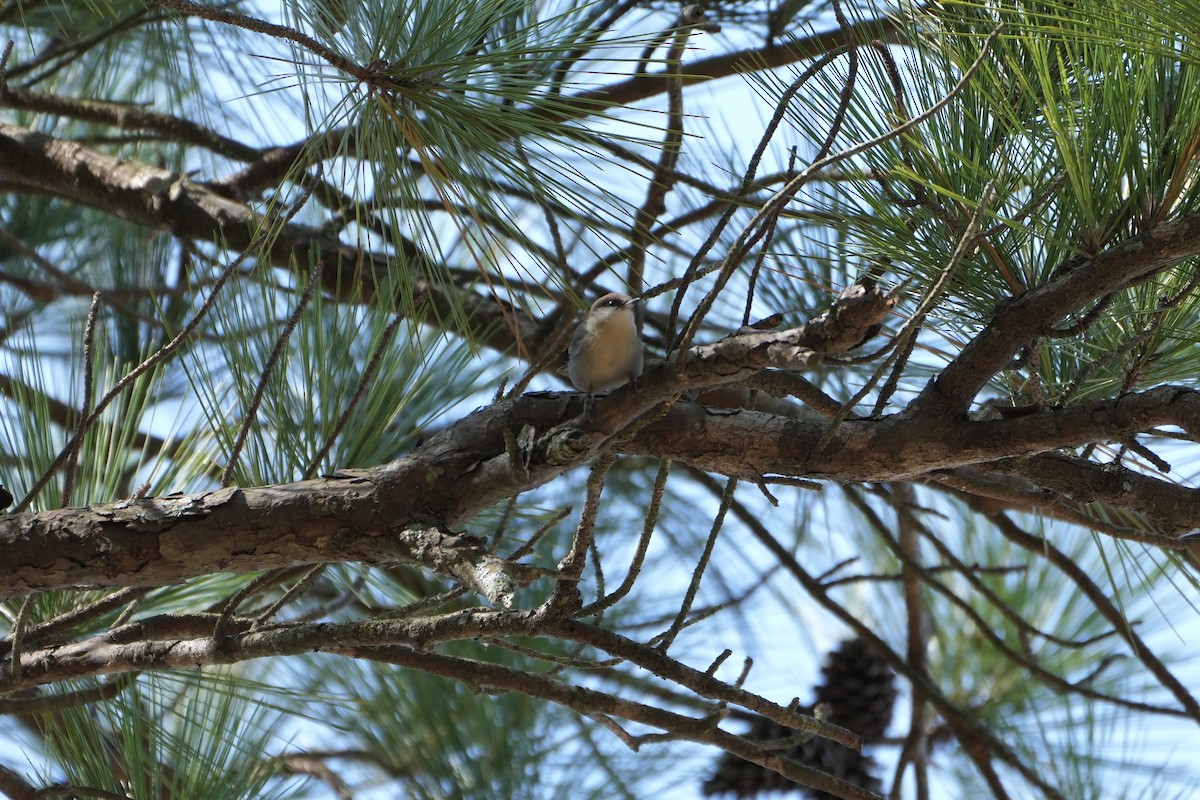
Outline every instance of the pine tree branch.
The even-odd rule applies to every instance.
[[[563,705],[585,715],[603,714],[630,720],[664,730],[676,738],[715,745],[741,758],[776,772],[801,785],[812,787],[847,800],[881,800],[878,795],[823,772],[800,764],[745,738],[722,731],[710,718],[694,718],[590,689],[502,666],[433,653],[420,653],[407,648],[352,648],[344,654],[382,661],[429,672],[465,682],[484,691],[501,692],[519,692]]]
[[[457,422],[404,459],[373,469],[290,484],[131,500],[95,507],[16,515],[0,521],[0,544],[11,567],[0,581],[0,597],[34,590],[86,586],[158,586],[221,570],[239,572],[338,561],[415,563],[456,577],[506,575],[518,583],[539,577],[491,556],[474,540],[444,533],[498,501],[550,481],[611,445],[623,453],[675,459],[708,471],[755,480],[770,474],[849,481],[906,480],[957,467],[990,464],[993,470],[1020,474],[1065,495],[1090,490],[1100,499],[1138,509],[1170,535],[1200,528],[1200,492],[1121,468],[1063,456],[1052,451],[1110,439],[1120,440],[1163,424],[1196,431],[1200,417],[1200,391],[1178,387],[1164,387],[1110,401],[1092,402],[1031,416],[985,421],[929,419],[904,416],[843,422],[827,446],[815,449],[830,430],[827,423],[744,410],[715,409],[679,400],[661,417],[618,443],[602,432],[579,428],[584,399],[575,393],[537,393],[492,405]],[[632,420],[645,411],[638,392],[627,389],[596,401],[597,413]],[[733,362],[715,357],[706,373],[695,358],[680,385],[686,387],[730,378]],[[528,427],[537,433],[521,469],[514,468],[504,432]],[[500,603],[507,590],[502,582],[471,586]],[[661,390],[670,384],[665,364],[649,381]],[[744,349],[735,339],[709,346],[717,353]],[[1172,538],[1147,536],[1160,545],[1178,545]]]
[[[621,82],[559,98],[543,112],[550,118],[565,120],[590,115],[611,106],[626,106],[670,91],[673,82],[678,79],[684,87],[758,70],[774,69],[829,53],[856,42],[878,40],[888,43],[898,43],[904,39],[903,24],[887,17],[871,20],[798,39],[794,42],[753,47],[688,62],[677,78],[670,69],[648,74],[636,75]]]
[[[403,666],[466,682],[479,692],[516,692],[559,703],[586,715],[600,713],[657,727],[673,737],[712,744],[794,780],[846,798],[877,798],[874,794],[815,769],[801,765],[746,739],[720,730],[711,716],[694,718],[506,666],[439,654],[429,649],[437,643],[493,635],[553,634],[606,650],[710,698],[741,705],[785,725],[860,747],[860,739],[847,731],[768,702],[761,697],[690,668],[656,650],[597,627],[557,619],[539,611],[521,612],[470,609],[432,618],[308,624],[261,631],[234,628],[237,635],[218,643],[211,635],[214,615],[165,615],[118,628],[99,636],[26,654],[21,679],[13,681],[10,665],[0,665],[0,683],[7,691],[76,677],[228,664],[265,657],[324,652]]]
[[[1022,348],[1053,331],[1063,318],[1114,292],[1119,291],[1200,253],[1200,215],[1192,214],[1159,225],[1153,229],[1125,240],[1044,285],[1012,299],[1001,305],[982,332],[975,336],[924,390],[909,408],[914,413],[964,413],[976,395],[992,377],[1010,364]]]
[[[133,160],[115,157],[87,147],[10,124],[0,123],[0,182],[6,181],[27,192],[50,195],[97,209],[142,226],[200,243],[213,243],[233,251],[245,250],[268,221],[248,206],[188,177]],[[294,222],[279,225],[265,257],[277,267],[288,269],[325,259],[324,287],[344,297],[360,296],[385,308],[393,308],[397,298],[379,295],[381,287],[390,281],[392,270],[404,268],[411,295],[429,301],[433,312],[425,318],[453,327],[455,318],[469,321],[469,338],[506,353],[518,338],[526,343],[538,341],[537,326],[525,316],[501,305],[494,297],[431,282],[423,276],[444,271],[405,239],[395,243],[399,254],[389,258],[348,245],[318,229]],[[464,309],[461,318],[450,312],[455,308]]]

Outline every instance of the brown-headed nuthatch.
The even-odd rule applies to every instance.
[[[589,395],[619,387],[640,377],[643,369],[643,345],[641,337],[641,317],[639,301],[619,293],[609,293],[596,300],[574,334],[568,349],[568,376],[573,386]]]

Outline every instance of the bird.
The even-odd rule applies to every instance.
[[[642,315],[638,300],[620,293],[609,293],[596,300],[574,333],[568,349],[568,377],[573,387],[590,395],[617,388],[640,378],[643,368]]]

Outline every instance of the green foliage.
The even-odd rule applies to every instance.
[[[1196,211],[1195,151],[1200,111],[1194,47],[1184,39],[1172,47],[1180,11],[1171,4],[1095,3],[1085,13],[1075,4],[977,4],[956,2],[910,17],[908,35],[925,46],[895,51],[898,86],[879,52],[864,52],[857,61],[863,90],[855,91],[846,116],[846,141],[860,141],[884,133],[898,119],[910,117],[941,99],[978,54],[981,38],[1001,24],[1006,26],[983,67],[948,108],[906,135],[863,153],[847,182],[829,185],[818,202],[827,203],[842,222],[815,226],[813,250],[836,229],[843,275],[865,272],[873,264],[886,265],[886,275],[911,280],[916,297],[946,269],[973,210],[983,203],[983,228],[997,227],[953,272],[950,291],[936,313],[941,332],[958,342],[977,331],[1000,301],[1049,282],[1077,262],[1164,221]],[[1051,345],[1035,365],[1047,397],[1064,400],[1104,394],[1116,381],[1128,389],[1155,385],[1186,373],[1197,337],[1184,320],[1195,318],[1195,294],[1168,305],[1191,275],[1184,269],[1122,294],[1087,328],[1082,351],[1071,341]],[[811,140],[820,141],[834,119],[840,72],[830,71],[815,78],[815,91],[796,95],[785,117]],[[765,96],[777,96],[785,82],[769,73],[752,78]],[[930,339],[925,351],[939,361],[938,345]],[[1000,396],[1011,395],[1012,387],[996,385]]]
[[[140,2],[17,2],[0,6],[0,24],[16,42],[5,77],[12,90],[102,104],[120,120],[54,107],[4,108],[4,121],[171,173],[176,182],[147,202],[164,204],[184,185],[217,207],[247,209],[253,248],[184,238],[185,219],[152,227],[108,209],[18,190],[0,197],[1,476],[16,495],[30,489],[62,454],[92,403],[198,319],[180,348],[130,383],[79,441],[69,499],[61,470],[32,498],[34,511],[290,481],[402,459],[437,429],[494,398],[498,381],[545,355],[543,385],[555,385],[550,341],[570,323],[568,308],[623,283],[638,209],[653,207],[650,185],[669,190],[646,247],[652,350],[661,354],[670,336],[662,297],[693,263],[700,271],[685,307],[716,283],[713,273],[758,210],[828,143],[832,151],[878,137],[946,97],[997,25],[1005,25],[979,70],[945,109],[920,125],[827,169],[805,185],[718,295],[698,341],[715,340],[749,320],[779,312],[789,326],[813,319],[838,290],[865,274],[906,292],[894,333],[946,272],[976,210],[987,233],[958,262],[921,331],[888,413],[921,390],[1008,299],[1048,285],[1089,257],[1200,209],[1200,57],[1183,21],[1200,18],[1194,1],[937,2],[897,9],[844,4],[863,46],[812,51],[789,66],[767,70],[764,58],[833,23],[819,3],[710,3],[725,31],[686,51],[682,69],[745,48],[744,73],[687,90],[679,163],[660,175],[666,88],[639,95],[623,81],[659,69],[679,4],[505,0],[289,0],[284,4],[206,3],[192,16]],[[702,580],[692,575],[718,515],[720,481],[675,468],[638,581],[602,624],[647,642],[671,627],[689,590],[697,595],[670,656],[734,683],[747,652],[759,659],[745,686],[783,704],[807,691],[822,651],[845,631],[750,530],[756,520],[846,613],[903,653],[911,618],[893,530],[918,519],[929,676],[942,692],[1069,797],[1186,794],[1189,774],[1145,775],[1160,764],[1140,703],[1172,704],[1119,634],[1134,630],[1156,652],[1173,652],[1176,618],[1195,624],[1185,577],[1158,552],[1018,516],[1091,577],[1129,626],[1118,630],[1060,564],[997,536],[990,521],[922,486],[899,498],[883,487],[840,493],[744,482]],[[419,671],[327,655],[263,661],[225,673],[144,675],[106,700],[41,713],[34,732],[40,780],[147,798],[328,796],[337,787],[287,774],[286,754],[324,751],[357,789],[422,798],[691,796],[704,769],[689,745],[655,740],[635,754],[594,720],[518,693],[495,696]],[[418,567],[334,564],[310,575],[207,575],[86,614],[63,634],[46,631],[107,597],[98,591],[54,591],[0,605],[7,645],[63,646],[129,621],[185,619],[210,632],[221,610],[287,632],[304,625],[470,612],[480,603]],[[1183,262],[1056,324],[1070,335],[1034,343],[978,399],[1068,405],[1168,383],[1197,383],[1195,263]],[[640,670],[586,661],[597,653],[550,637],[481,637],[437,652],[528,670],[713,720],[726,710]],[[581,517],[583,469],[481,513],[454,531],[494,542],[505,556],[548,527],[526,562],[555,570]],[[647,515],[656,462],[626,457],[608,475],[595,548],[579,586],[587,599],[623,581]],[[963,797],[991,791],[937,714],[931,765],[940,791]],[[804,373],[838,404],[855,398],[879,363],[870,356]],[[1066,502],[1056,505],[1133,533],[1150,527],[1136,510]],[[1132,460],[1140,471],[1167,471],[1106,441],[1074,456]],[[286,225],[320,239],[320,248],[275,252]],[[554,586],[544,579],[518,592],[518,606],[534,608]],[[264,35],[261,22],[221,13],[260,15],[292,28],[288,37]],[[776,110],[780,118],[750,176],[750,153]],[[101,291],[85,364],[84,332],[94,289]],[[1194,471],[1194,453],[1183,453],[1172,478]],[[847,411],[870,414],[878,389]]]
[[[283,796],[283,787],[263,764],[261,756],[281,745],[272,729],[275,715],[258,708],[234,679],[218,674],[192,673],[141,678],[111,700],[44,716],[37,721],[47,747],[70,785],[105,791],[117,796],[148,799],[169,796],[188,797],[196,800],[242,798],[264,799]],[[58,776],[52,772],[45,777],[50,781]]]
[[[408,796],[419,798],[536,797],[539,765],[546,755],[543,725],[548,723],[532,699],[517,695],[490,696],[473,694],[463,686],[436,677],[390,669],[382,665],[362,664],[348,668],[342,663],[336,666],[315,664],[311,677],[315,682],[305,693],[322,701],[312,712],[339,735],[339,739],[384,775],[394,778]]]

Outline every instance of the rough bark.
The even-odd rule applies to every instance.
[[[755,481],[780,476],[847,482],[909,480],[966,467],[1020,477],[1081,500],[1101,500],[1140,510],[1167,534],[1178,535],[1200,527],[1200,490],[1067,455],[1061,450],[1104,440],[1121,441],[1164,424],[1195,432],[1200,424],[1200,391],[1179,387],[1164,387],[1108,401],[1091,402],[1028,416],[981,421],[958,417],[927,418],[904,415],[830,423],[742,409],[713,408],[680,399],[645,425],[621,432],[649,410],[640,392],[629,387],[597,401],[586,415],[582,396],[569,393],[535,393],[484,408],[449,427],[404,459],[373,469],[284,485],[221,490],[198,495],[128,500],[102,506],[17,515],[0,522],[0,545],[10,566],[0,581],[0,596],[67,587],[158,586],[217,571],[246,572],[278,567],[351,560],[372,564],[414,562],[463,580],[464,570],[508,570],[518,586],[538,576],[488,555],[478,541],[448,533],[497,501],[545,483],[583,463],[609,444],[623,454],[675,459],[705,470]],[[716,384],[742,376],[727,359],[715,357],[706,367],[698,359],[674,385]],[[652,394],[672,385],[672,363],[660,364],[647,378]],[[532,445],[521,454],[510,451],[511,434],[532,429]],[[509,587],[482,592],[500,603]],[[728,350],[743,348],[735,336]]]

